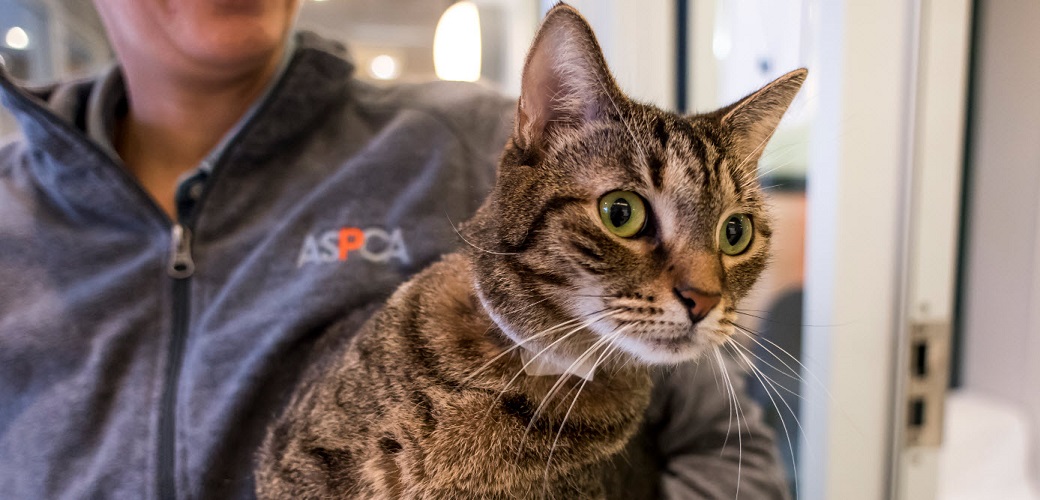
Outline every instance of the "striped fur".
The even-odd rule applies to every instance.
[[[649,398],[650,382],[646,366],[694,360],[732,334],[732,305],[747,293],[768,261],[771,226],[755,171],[762,148],[805,77],[804,69],[788,74],[740,102],[708,115],[682,116],[630,100],[617,89],[588,25],[573,9],[560,4],[549,13],[528,56],[514,137],[503,154],[496,186],[475,217],[463,229],[467,251],[448,256],[401,287],[340,355],[333,367],[301,385],[287,411],[271,429],[259,457],[258,492],[263,498],[593,498],[606,496],[605,475],[637,430]],[[649,224],[642,234],[626,240],[607,232],[596,210],[599,197],[614,190],[636,191],[651,210]],[[721,222],[732,213],[748,214],[756,228],[749,250],[735,257],[722,254],[717,240]],[[594,378],[525,375],[522,349],[558,366],[595,364]],[[717,306],[698,322],[678,292],[685,287],[722,295]]]

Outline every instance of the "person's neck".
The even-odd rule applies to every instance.
[[[205,78],[191,78],[155,71],[156,67],[146,68],[123,67],[128,95],[129,111],[119,124],[115,139],[115,148],[129,171],[170,217],[175,218],[174,192],[181,176],[197,167],[261,96],[275,74],[281,55],[279,54],[263,67],[235,75],[209,75]]]

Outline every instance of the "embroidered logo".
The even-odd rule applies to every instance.
[[[399,228],[389,231],[376,227],[364,229],[353,227],[344,227],[306,236],[297,260],[298,267],[313,263],[318,264],[337,262],[359,257],[373,263],[385,263],[392,259],[396,259],[405,264],[410,264],[410,259],[402,233]]]

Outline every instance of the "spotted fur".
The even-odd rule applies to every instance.
[[[588,24],[571,8],[561,4],[548,13],[526,61],[515,132],[502,157],[495,189],[461,233],[469,244],[465,251],[448,256],[401,287],[350,343],[332,369],[302,383],[285,414],[272,426],[259,457],[258,492],[262,498],[603,498],[607,474],[639,428],[651,392],[647,366],[694,360],[733,334],[733,304],[748,292],[768,261],[771,227],[756,172],[760,152],[804,79],[804,69],[789,73],[739,102],[710,114],[682,116],[630,100],[616,87]],[[599,197],[616,189],[637,192],[649,206],[648,226],[636,237],[625,239],[608,232],[597,213]],[[720,253],[718,235],[723,219],[736,212],[749,215],[755,231],[748,251],[734,257]],[[591,382],[576,376],[528,376],[525,372],[524,352],[559,367],[595,366]],[[719,300],[705,316],[693,316],[687,290]]]

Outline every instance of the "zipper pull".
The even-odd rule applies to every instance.
[[[176,279],[182,279],[190,277],[194,271],[194,264],[191,253],[191,233],[189,229],[179,224],[175,224],[172,228],[171,247],[171,257],[167,271],[170,276]]]

